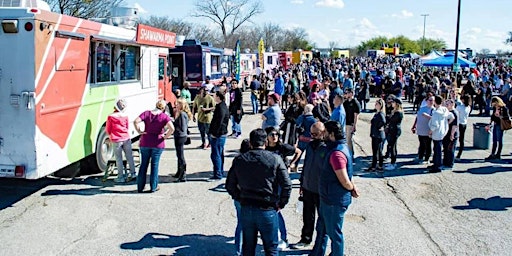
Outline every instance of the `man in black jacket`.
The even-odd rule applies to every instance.
[[[258,231],[260,232],[265,252],[265,255],[278,255],[277,247],[278,241],[278,223],[277,212],[283,208],[288,203],[291,192],[291,182],[285,165],[282,159],[277,155],[265,150],[265,144],[267,136],[264,130],[260,129],[255,129],[250,134],[250,138],[251,150],[238,156],[234,159],[226,181],[226,188],[228,192],[234,199],[239,201],[241,205],[241,218],[243,237],[242,251],[244,256],[248,256],[255,255],[255,251],[257,243]]]
[[[231,116],[232,126],[232,132],[231,137],[238,138],[241,136],[241,126],[240,124],[243,113],[242,103],[243,99],[242,90],[239,88],[237,80],[233,79],[231,82],[230,97],[229,111]]]
[[[214,97],[216,104],[211,124],[210,123],[209,133],[211,137],[211,158],[213,165],[213,175],[210,180],[218,180],[223,178],[224,174],[224,148],[228,131],[227,130],[229,119],[229,112],[225,102],[225,96],[221,91],[216,92]]]

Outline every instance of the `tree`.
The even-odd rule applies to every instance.
[[[508,37],[505,41],[505,44],[512,44],[512,31],[508,32],[509,34],[508,33]]]
[[[487,55],[491,53],[490,49],[484,48],[483,48],[480,53],[483,55]]]
[[[338,44],[339,46],[338,42],[334,41],[330,41],[329,44],[329,49],[331,49],[331,50],[335,48],[338,48]]]
[[[51,6],[52,11],[63,14],[80,18],[84,19],[95,18],[103,18],[108,16],[113,7],[118,6],[123,3],[123,0],[48,0],[47,3]]]
[[[424,45],[425,52],[429,52],[435,49],[439,49],[446,48],[446,44],[443,40],[437,39],[438,40],[430,39],[425,39],[423,42],[423,38],[418,40],[414,41],[402,35],[387,39],[387,37],[381,36],[370,39],[361,43],[357,48],[359,54],[365,54],[367,50],[376,49],[381,49],[382,44],[387,44],[391,48],[397,42],[400,46],[400,53],[420,53],[423,45]]]
[[[176,33],[176,35],[180,35],[184,36],[189,39],[192,34],[194,26],[192,23],[186,22],[180,19],[172,19],[167,16],[160,17],[156,16],[151,16],[147,19],[140,20],[140,23],[164,30],[169,31]]]
[[[225,43],[228,42],[229,37],[233,36],[237,30],[246,22],[250,22],[253,17],[259,14],[263,13],[264,9],[261,0],[197,0],[194,4],[195,9],[192,14],[193,17],[206,18],[210,20],[215,24],[221,28],[222,33]]]

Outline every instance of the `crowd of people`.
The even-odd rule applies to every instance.
[[[416,116],[411,132],[418,136],[418,154],[415,160],[417,164],[432,163],[425,170],[436,172],[453,168],[456,159],[461,158],[465,147],[464,138],[469,116],[473,110],[479,110],[478,115],[491,117],[486,129],[492,133],[492,150],[486,160],[500,160],[503,148],[503,132],[510,128],[510,106],[512,102],[510,84],[512,70],[505,62],[495,59],[475,59],[477,67],[455,74],[446,69],[424,69],[418,60],[387,56],[376,58],[315,59],[287,69],[279,68],[256,75],[242,81],[250,91],[251,107],[249,114],[261,115],[262,128],[251,131],[248,139],[243,141],[239,156],[235,158],[227,176],[226,188],[235,201],[238,219],[235,237],[238,255],[254,255],[258,230],[267,255],[276,255],[277,250],[289,247],[284,219],[280,211],[288,202],[291,188],[289,172],[300,172],[300,194],[304,204],[301,240],[290,247],[300,249],[311,245],[315,224],[315,213],[319,213],[316,224],[317,237],[310,255],[325,255],[327,236],[331,241],[331,255],[343,255],[343,216],[351,202],[351,198],[359,195],[352,178],[355,158],[353,143],[360,112],[374,112],[370,124],[372,163],[363,171],[376,172],[399,170],[397,160],[399,139],[402,133],[403,101],[411,102]],[[220,85],[213,85],[207,78],[192,101],[186,85],[181,90],[176,109],[165,114],[166,102],[158,101],[154,110],[142,113],[133,123],[140,135],[141,163],[137,177],[138,191],[144,191],[148,166],[151,162],[150,192],[158,191],[158,162],[167,138],[174,136],[178,164],[175,176],[177,182],[186,182],[186,162],[183,149],[188,139],[190,118],[197,123],[201,138],[201,149],[210,149],[213,168],[212,181],[226,177],[224,170],[224,147],[227,138],[239,138],[243,136],[240,123],[244,114],[242,89],[236,79],[226,79]],[[122,159],[121,150],[125,151],[127,159],[132,157],[123,132],[128,130],[128,121],[122,113],[126,103],[117,101],[114,113],[108,118],[107,127],[114,127],[107,131],[116,147],[116,160]],[[120,167],[118,182],[128,181],[136,175],[131,161],[129,175]],[[366,106],[372,96],[376,98],[374,107]],[[301,169],[297,168],[303,155],[304,161]],[[228,136],[228,126],[230,119],[232,133]],[[145,125],[142,131],[139,125],[142,121]]]

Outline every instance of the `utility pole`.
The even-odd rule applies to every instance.
[[[421,14],[422,17],[423,15],[424,21],[423,37],[422,44],[422,54],[425,55],[425,35],[426,23],[426,19],[428,15],[429,17],[429,14]]]
[[[458,0],[457,20],[456,31],[455,51],[454,57],[453,70],[453,71],[458,72],[460,69],[460,65],[458,62],[459,41],[459,37],[460,21],[461,1],[462,0]]]

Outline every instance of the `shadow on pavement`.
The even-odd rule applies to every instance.
[[[476,209],[490,211],[506,211],[509,209],[506,209],[512,207],[512,198],[504,198],[499,196],[495,196],[487,199],[483,198],[475,198],[468,201],[468,205],[458,206],[454,206],[451,208],[458,210],[471,210]]]
[[[485,166],[474,168],[470,168],[465,171],[452,171],[455,173],[469,173],[477,175],[486,175],[498,173],[503,172],[507,172],[512,171],[512,167],[496,166],[491,166],[493,165],[489,166]]]
[[[120,248],[126,250],[132,250],[136,251],[144,249],[155,248],[165,248],[174,249],[175,251],[174,255],[198,256],[209,255],[233,255],[235,251],[234,244],[228,244],[227,242],[234,239],[219,235],[213,235],[209,236],[200,234],[191,234],[179,236],[176,236],[158,233],[148,233],[138,241],[120,244]]]
[[[7,179],[0,179],[0,193],[1,197],[0,204],[0,211],[9,207],[29,196],[46,187],[52,185],[67,184],[67,182],[58,179],[50,178],[44,178],[36,180],[31,180],[11,179],[5,178]]]

